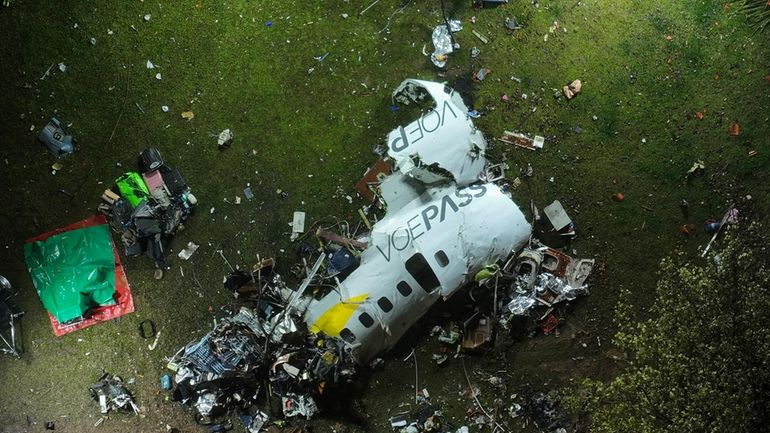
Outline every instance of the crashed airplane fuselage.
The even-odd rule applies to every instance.
[[[395,172],[382,182],[382,194],[388,208],[384,218],[373,226],[367,247],[361,254],[360,266],[322,298],[309,301],[303,317],[310,330],[341,338],[348,346],[358,362],[365,362],[391,348],[424,313],[441,297],[446,299],[473,279],[480,268],[506,258],[512,251],[522,248],[529,240],[531,227],[515,203],[493,183],[481,182],[480,177],[487,163],[484,155],[486,141],[470,120],[467,108],[458,94],[442,83],[410,79],[404,81],[393,94],[394,101],[406,104],[432,98],[434,105],[418,119],[406,126],[394,129],[388,136],[388,156],[394,160]]]
[[[530,227],[521,211],[496,185],[479,183],[464,187],[450,186],[432,189],[394,213],[389,213],[373,227],[369,246],[361,255],[361,264],[336,289],[320,299],[311,301],[306,311],[305,320],[311,331],[340,337],[351,347],[355,358],[362,363],[392,347],[421,316],[441,297],[447,298],[471,280],[482,267],[507,257],[511,252],[525,245],[529,239]]]

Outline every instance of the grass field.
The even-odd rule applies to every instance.
[[[376,158],[372,151],[390,130],[407,121],[403,112],[391,113],[390,92],[408,76],[449,82],[484,116],[474,122],[490,139],[508,130],[546,136],[545,148],[537,153],[496,143],[489,159],[508,162],[510,181],[529,163],[535,173],[512,193],[527,215],[531,200],[540,208],[558,198],[578,225],[579,236],[566,251],[602,261],[605,270],[595,272],[591,295],[577,302],[560,334],[523,339],[506,350],[465,360],[472,379],[479,382],[489,372],[508,376],[510,393],[520,385],[552,390],[581,377],[608,378],[621,365],[610,359],[613,311],[621,288],[628,288],[642,315],[651,298],[659,259],[670,254],[693,256],[708,240],[702,222],[720,218],[728,203],[748,194],[767,215],[770,126],[770,35],[754,34],[735,4],[709,1],[541,0],[538,9],[525,0],[483,10],[471,10],[469,1],[446,1],[448,12],[465,26],[455,37],[462,47],[439,72],[421,52],[431,50],[430,31],[443,21],[438,1],[382,0],[360,15],[370,0],[263,1],[16,1],[0,11],[0,200],[0,264],[0,272],[22,290],[17,302],[28,312],[23,320],[24,358],[0,357],[0,432],[42,431],[45,421],[56,421],[57,432],[164,432],[167,424],[183,431],[198,431],[188,410],[166,400],[158,384],[168,355],[208,330],[229,297],[220,284],[228,268],[217,249],[232,263],[248,264],[274,254],[287,269],[294,260],[289,238],[292,211],[305,210],[310,220],[333,216],[352,220],[363,201],[355,197],[353,185]],[[176,262],[166,279],[154,281],[152,262],[138,257],[124,260],[138,310],[117,323],[107,323],[60,338],[55,338],[23,264],[24,239],[94,214],[102,190],[134,163],[139,151],[158,146],[168,163],[180,169],[200,201],[198,212],[174,241],[174,248],[193,240],[203,246],[189,262]],[[333,412],[314,422],[318,431],[388,431],[387,418],[413,399],[413,366],[392,355],[383,371],[375,373],[354,402],[365,423]],[[422,383],[459,426],[472,402],[457,393],[467,386],[459,359],[441,370],[429,360],[435,344],[426,334],[425,323],[414,332]],[[137,381],[132,387],[143,410],[142,416],[112,416],[101,427],[93,427],[99,412],[86,391],[103,369]],[[79,139],[77,152],[60,160],[65,168],[52,176],[53,159],[35,137],[53,114]],[[162,333],[157,348],[151,352],[136,331],[139,321],[153,319]],[[583,81],[583,92],[570,102],[553,95],[574,78]],[[231,149],[219,152],[215,135],[227,127],[236,135]],[[482,83],[471,82],[471,74],[483,66],[493,71]],[[707,168],[688,182],[685,173],[699,159]],[[253,201],[233,204],[249,183],[256,195]],[[510,33],[502,24],[512,15],[525,27]],[[686,222],[698,227],[688,238],[678,230]],[[493,392],[482,386],[481,401],[491,404]],[[737,138],[727,132],[732,121],[742,126]],[[678,204],[689,201],[689,218],[684,217]],[[475,29],[490,40],[486,45],[470,32]],[[473,45],[482,50],[479,59],[470,59]],[[610,199],[617,191],[626,195],[622,203]],[[193,120],[182,119],[183,111],[194,111]]]

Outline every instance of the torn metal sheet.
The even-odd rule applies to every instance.
[[[392,171],[392,164],[384,159],[380,159],[373,165],[369,168],[362,178],[355,185],[356,190],[370,203],[375,200],[376,190],[376,186],[382,182]],[[376,202],[379,208],[380,202]]]
[[[400,172],[394,172],[393,174],[384,179],[380,185],[380,191],[383,199],[387,206],[388,212],[395,212],[421,196],[426,190],[426,186],[415,179]]]
[[[427,184],[453,181],[462,187],[477,181],[486,164],[485,154],[487,146],[487,142],[482,133],[476,129],[467,113],[468,109],[459,94],[445,84],[408,78],[393,93],[393,101],[405,104],[422,101],[431,98],[435,105],[418,119],[407,125],[393,130],[388,135],[388,155],[395,160],[395,164],[398,170]]]
[[[360,266],[338,285],[336,289],[320,299],[310,301],[304,317],[311,331],[342,338],[351,348],[354,358],[361,363],[392,347],[411,326],[441,297],[448,298],[472,279],[481,268],[505,257],[528,242],[532,229],[517,206],[495,184],[476,184],[466,187],[451,186],[431,189],[397,211],[389,212],[373,227],[369,248],[362,253]]]

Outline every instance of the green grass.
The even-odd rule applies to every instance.
[[[403,1],[383,0],[362,16],[358,14],[369,2],[323,0],[315,2],[20,2],[0,10],[1,159],[0,256],[3,274],[23,289],[19,302],[27,311],[22,332],[28,350],[21,361],[0,357],[0,431],[21,431],[31,421],[57,420],[57,431],[164,431],[165,424],[194,431],[189,411],[166,401],[157,388],[165,357],[207,330],[228,298],[220,283],[228,268],[216,251],[221,249],[231,263],[249,264],[259,256],[275,255],[285,268],[294,261],[288,226],[293,210],[305,210],[311,221],[331,215],[356,220],[355,209],[344,197],[375,157],[371,151],[407,115],[389,112],[390,92],[407,76],[464,83],[479,66],[492,69],[492,76],[469,88],[474,107],[488,114],[475,122],[490,139],[509,129],[547,137],[544,151],[533,153],[495,143],[491,157],[511,164],[510,179],[530,162],[536,173],[513,193],[524,210],[532,199],[540,208],[559,198],[579,227],[579,237],[568,249],[606,262],[606,277],[594,280],[591,296],[575,303],[561,337],[539,337],[519,342],[499,357],[467,360],[475,381],[482,371],[506,370],[513,385],[557,386],[583,376],[606,377],[617,367],[603,354],[610,348],[613,312],[619,288],[630,287],[635,301],[648,306],[660,258],[675,251],[691,255],[708,240],[701,222],[721,216],[727,201],[748,193],[766,211],[770,93],[767,35],[754,33],[738,10],[711,2],[562,0],[542,1],[538,10],[525,1],[473,12],[465,2],[446,2],[465,28],[455,36],[462,49],[450,56],[447,70],[441,77],[421,52],[441,18],[437,2],[416,1],[391,18],[389,30],[380,32]],[[192,240],[203,245],[190,262],[179,263],[162,282],[152,280],[152,264],[142,258],[125,260],[138,311],[115,324],[108,323],[56,339],[24,269],[21,250],[23,239],[93,214],[101,191],[149,145],[160,148],[168,162],[180,169],[200,201],[199,211],[173,242],[176,249]],[[362,400],[371,418],[369,431],[384,431],[388,414],[412,397],[412,367],[396,358],[372,378]],[[147,410],[143,417],[112,417],[104,427],[92,428],[98,412],[85,390],[103,369],[135,379],[138,402]],[[455,399],[465,380],[458,360],[442,371],[430,363],[432,342],[418,350],[422,381],[459,424],[470,402]],[[54,161],[34,137],[54,113],[80,141],[77,153],[62,160],[65,169],[52,177],[49,167]],[[148,351],[135,328],[146,317],[155,320],[162,333],[157,350]],[[570,102],[553,94],[576,77],[584,82],[583,93]],[[230,127],[236,139],[229,151],[217,151],[215,134]],[[707,164],[705,174],[686,184],[685,171],[699,158]],[[525,28],[508,35],[501,26],[505,17],[515,15]],[[232,204],[248,182],[256,193],[255,201]],[[677,229],[686,222],[696,223],[698,231],[686,239]],[[39,80],[48,67],[61,61],[69,68]],[[728,125],[735,120],[742,125],[741,137],[729,137]],[[687,222],[678,207],[683,198],[691,203]],[[475,45],[483,52],[473,65],[468,51]],[[491,39],[485,46],[471,34],[473,28]],[[568,31],[547,32],[555,20]],[[499,99],[504,92],[515,101],[506,107]],[[179,117],[187,109],[196,114],[190,122]],[[612,202],[614,192],[624,192],[626,201]],[[696,110],[706,113],[703,121],[693,118]],[[279,188],[290,193],[284,200],[275,192]],[[491,405],[490,389],[481,398]],[[144,68],[150,58],[159,68]],[[322,64],[313,58],[328,52]],[[192,280],[193,268],[203,290]]]

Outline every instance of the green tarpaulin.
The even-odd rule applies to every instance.
[[[65,232],[51,237],[45,240],[28,243],[24,245],[25,260],[36,289],[45,307],[60,322],[65,322],[81,317],[85,311],[92,307],[114,304],[115,280],[115,264],[110,232],[107,225],[99,225]]]

